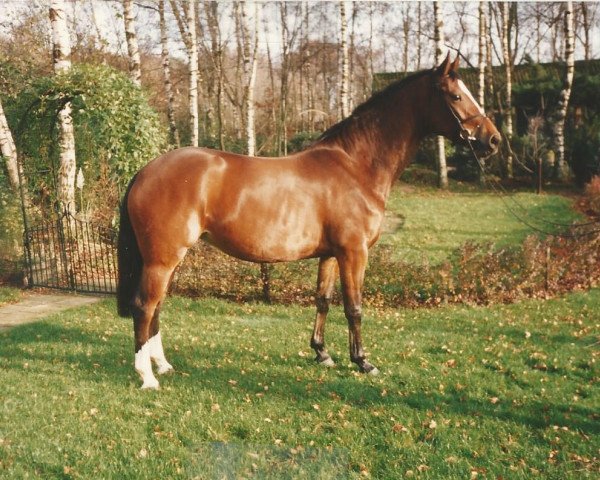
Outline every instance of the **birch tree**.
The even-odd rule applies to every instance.
[[[158,4],[159,16],[159,22],[161,45],[161,55],[163,71],[163,78],[165,95],[167,100],[167,114],[169,126],[170,138],[170,142],[178,148],[180,145],[179,133],[175,122],[174,103],[175,103],[170,70],[170,57],[168,45],[168,40],[165,15],[165,0],[159,0]]]
[[[198,103],[198,51],[196,31],[196,10],[194,4],[196,0],[187,0],[187,22],[188,42],[189,48],[188,52],[189,66],[189,103],[190,125],[191,134],[190,141],[191,145],[197,147],[199,143],[199,126]]]
[[[133,0],[123,0],[123,4],[125,31],[128,53],[130,78],[135,85],[141,86],[141,63],[139,49],[135,27],[135,18],[133,10]]]
[[[287,107],[289,88],[288,89],[290,55],[288,15],[288,6],[287,2],[280,2],[279,7],[281,22],[282,62],[281,66],[280,87],[280,105],[279,110],[278,141],[278,155],[287,155]]]
[[[9,183],[12,189],[16,191],[19,186],[18,163],[16,147],[4,113],[2,104],[0,100],[0,153],[4,159],[8,175]]]
[[[346,15],[345,0],[339,1],[340,12],[341,28],[340,33],[341,67],[340,105],[341,107],[341,117],[345,118],[350,115],[349,106],[349,51],[347,37],[347,19]]]
[[[598,3],[588,3],[583,1],[579,3],[582,17],[582,25],[584,38],[583,38],[582,42],[584,49],[584,59],[589,61],[592,57],[592,34],[591,30],[594,23],[598,7]]]
[[[500,11],[501,15],[501,37],[503,61],[504,64],[506,85],[505,90],[505,107],[504,118],[505,122],[504,127],[506,138],[510,142],[513,134],[512,111],[512,70],[509,37],[509,27],[510,9],[509,2],[502,2]],[[506,175],[509,179],[513,177],[513,158],[509,146],[506,158]]]
[[[485,4],[484,0],[480,0],[478,12],[479,29],[478,44],[478,102],[483,108],[485,104],[485,80],[486,58],[486,27]]]
[[[196,11],[194,7],[195,0],[187,0],[187,4],[184,3],[184,7],[187,5],[187,11],[185,7],[182,14],[175,0],[170,0],[171,9],[176,19],[182,40],[185,46],[188,59],[188,98],[190,137],[190,144],[193,146],[198,146],[198,130],[199,126],[198,101],[198,52],[196,38]],[[192,20],[189,19],[191,14]]]
[[[485,12],[485,4],[484,0],[480,0],[478,12],[479,27],[478,44],[478,103],[485,109],[486,67],[486,28],[487,22]],[[485,173],[483,170],[484,166],[483,164],[484,160],[480,159],[479,179],[480,183],[485,183]]]
[[[218,2],[205,0],[204,4],[211,45],[211,51],[214,73],[214,79],[216,90],[216,102],[217,122],[219,146],[224,150],[224,130],[223,107],[224,80],[223,63],[224,50],[221,37],[221,30],[219,22]]]
[[[491,104],[493,104],[493,99],[495,98],[494,79],[492,65],[492,55],[494,47],[492,42],[491,33],[493,31],[492,27],[493,7],[491,1],[488,5],[488,21],[486,26],[485,47],[486,61],[485,76],[486,78],[487,96]]]
[[[59,130],[59,160],[58,183],[58,199],[62,208],[72,213],[75,213],[75,188],[76,168],[75,145],[71,101],[66,101],[58,114]],[[69,71],[71,67],[70,55],[71,51],[67,19],[63,0],[52,0],[49,13],[52,30],[54,71],[58,75]]]
[[[564,135],[565,123],[572,87],[574,72],[574,40],[573,17],[573,4],[572,0],[568,0],[565,5],[564,16],[565,59],[566,61],[566,73],[559,99],[559,103],[554,126],[555,141],[557,154],[556,165],[556,175],[558,179],[563,180],[567,179],[569,175],[569,169],[565,157],[565,140]]]
[[[443,22],[442,13],[440,7],[440,2],[434,0],[433,4],[434,16],[434,30],[435,52],[435,60],[436,66],[439,65],[444,57],[445,51],[443,31]],[[436,156],[438,169],[438,183],[439,187],[444,189],[448,187],[448,183],[447,168],[445,150],[445,141],[443,136],[438,136],[436,140],[437,144]]]
[[[246,8],[247,2],[241,2],[243,24],[244,42],[244,57],[243,61],[244,67],[244,96],[246,120],[246,132],[247,154],[253,157],[256,153],[255,115],[254,94],[257,72],[258,59],[259,27],[259,10],[257,2],[252,2],[254,5],[254,20],[253,35],[250,35],[250,30]],[[249,50],[252,43],[252,52]]]

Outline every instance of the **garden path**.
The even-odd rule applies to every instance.
[[[34,322],[47,315],[60,312],[68,309],[91,304],[100,300],[100,297],[69,294],[44,294],[37,293],[26,295],[21,301],[0,307],[0,331],[19,325]]]

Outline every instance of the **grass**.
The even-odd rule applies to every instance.
[[[466,242],[492,243],[499,247],[521,244],[526,237],[534,232],[511,213],[508,206],[520,216],[537,227],[555,234],[559,227],[540,221],[568,224],[581,218],[573,209],[571,200],[563,196],[550,194],[518,193],[504,197],[505,203],[494,193],[468,192],[441,192],[437,190],[422,188],[408,191],[396,187],[392,192],[387,207],[388,215],[391,219],[391,230],[381,236],[380,244],[392,246],[396,259],[411,262],[420,263],[424,260],[434,263],[444,260],[456,249]],[[397,218],[402,222],[394,222]]]
[[[19,289],[14,287],[0,286],[0,306],[11,303],[17,302],[21,298],[23,293],[22,289]]]
[[[360,376],[347,360],[347,327],[339,306],[331,311],[326,340],[338,366],[328,371],[314,364],[308,344],[313,308],[230,303],[216,300],[169,299],[162,312],[166,353],[178,372],[161,380],[161,391],[139,391],[140,382],[133,370],[131,322],[116,317],[113,300],[50,317],[38,324],[22,326],[0,334],[0,477],[13,478],[278,478],[456,478],[567,479],[598,478],[600,439],[598,376],[600,289],[556,299],[480,308],[458,306],[427,310],[382,309],[367,311],[363,330],[370,359],[382,370],[379,377]]]

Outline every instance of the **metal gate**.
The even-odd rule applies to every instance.
[[[117,276],[116,249],[116,230],[95,225],[91,221],[79,219],[66,210],[62,215],[43,219],[39,224],[25,229],[24,236],[28,285],[33,286],[51,288],[83,293],[115,293]]]

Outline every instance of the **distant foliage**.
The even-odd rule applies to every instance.
[[[537,65],[531,70],[536,73],[527,81],[514,86],[514,103],[516,108],[518,137],[515,138],[513,148],[527,166],[532,169],[537,155],[544,154],[543,150],[550,147],[553,134],[552,116],[555,112],[563,82],[554,75],[552,70],[546,71],[542,65]],[[590,180],[593,175],[600,173],[600,104],[598,100],[598,91],[600,91],[600,74],[588,72],[578,72],[576,67],[575,71],[574,86],[570,100],[566,129],[567,159],[572,169],[578,184],[582,185]],[[533,143],[532,124],[535,129],[537,142]]]
[[[23,156],[26,176],[33,194],[43,197],[51,197],[55,191],[54,180],[58,163],[56,115],[66,102],[71,100],[75,130],[77,167],[82,169],[85,185],[83,193],[81,208],[92,208],[98,201],[102,205],[107,203],[107,195],[117,197],[132,175],[142,166],[161,152],[167,145],[166,130],[161,124],[158,114],[150,107],[144,92],[132,84],[126,75],[106,66],[77,65],[67,74],[36,79],[11,102],[7,104],[10,125]]]
[[[366,276],[364,300],[367,305],[378,307],[406,307],[433,306],[449,303],[489,304],[496,303],[508,303],[525,298],[546,298],[570,291],[586,289],[600,285],[600,232],[576,238],[550,237],[542,240],[532,235],[519,246],[497,250],[490,245],[468,242],[458,248],[448,260],[440,264],[414,264],[394,260],[388,245],[373,247]],[[239,301],[261,299],[261,289],[258,265],[234,259],[201,242],[192,249],[177,272],[172,290],[177,293],[197,297],[218,297]],[[306,261],[275,265],[272,270],[272,301],[279,303],[313,304],[316,281],[317,260]]]

